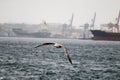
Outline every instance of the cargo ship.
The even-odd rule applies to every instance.
[[[102,30],[90,30],[93,35],[92,39],[95,40],[102,40],[115,41],[120,41],[120,30],[119,26],[120,14],[120,10],[119,13],[116,24],[111,23],[107,24],[106,23],[106,27],[107,27],[112,30],[108,31]],[[104,26],[105,26],[105,25],[104,24]],[[114,30],[113,31],[113,29],[114,29]]]
[[[105,40],[116,41],[120,41],[120,33],[106,32],[107,31],[97,30],[91,30],[91,31],[93,35],[92,39],[95,40]]]
[[[16,35],[18,37],[29,37],[42,38],[49,38],[51,35],[51,33],[46,31],[45,33],[45,31],[43,32],[44,31],[40,32],[39,31],[37,32],[29,32],[22,30],[24,29],[18,28],[13,28],[13,30],[12,30]]]

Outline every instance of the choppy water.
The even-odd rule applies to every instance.
[[[120,78],[120,42],[104,41],[83,40],[60,39],[37,39],[12,38],[0,38],[0,80],[119,80]],[[73,65],[71,65],[64,54],[64,52],[62,49],[58,49],[50,46],[46,46],[40,47],[36,49],[33,47],[40,43],[47,42],[55,42],[53,41],[58,42],[64,44],[68,49],[70,53],[71,58],[73,62]]]

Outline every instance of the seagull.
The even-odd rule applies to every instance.
[[[61,44],[53,42],[47,42],[49,43],[44,43],[37,46],[35,48],[47,45],[52,45],[57,48],[63,48],[66,56],[70,63],[72,64],[72,61],[69,55],[69,53],[66,47],[65,47]]]

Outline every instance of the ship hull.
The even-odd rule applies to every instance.
[[[91,30],[91,31],[93,35],[92,39],[95,40],[102,40],[115,41],[120,41],[120,33],[107,32],[99,30]]]

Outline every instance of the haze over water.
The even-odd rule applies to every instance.
[[[120,42],[118,41],[100,41],[88,40],[68,39],[59,39],[39,38],[2,38],[1,36],[0,41],[0,79],[13,80],[119,80],[120,78],[120,53],[119,55],[120,49]],[[73,62],[73,65],[71,65],[64,54],[64,53],[63,49],[58,49],[50,46],[46,46],[40,47],[36,49],[33,47],[41,43],[46,42],[55,42],[53,41],[63,44],[68,50],[70,54],[71,58]]]
[[[91,19],[93,18],[94,14],[95,11],[97,15],[96,18],[95,25],[103,24],[107,23],[112,22],[114,23],[120,9],[120,0],[0,0],[0,23],[22,23],[35,24],[39,24],[43,21],[45,20],[48,23],[69,23],[69,19],[71,18],[73,12],[74,15],[73,26],[79,26],[84,24],[87,23],[91,24]]]

